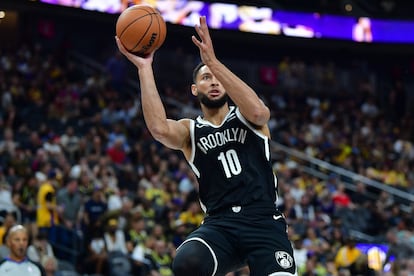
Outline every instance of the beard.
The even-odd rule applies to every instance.
[[[209,99],[208,96],[202,93],[198,93],[197,97],[200,102],[201,103],[208,108],[219,108],[225,105],[228,101],[228,96],[229,95],[225,94],[221,97],[217,99]]]

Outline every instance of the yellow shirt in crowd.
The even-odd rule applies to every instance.
[[[40,187],[37,196],[38,207],[37,210],[37,227],[50,227],[54,225],[58,224],[58,215],[56,209],[56,198],[55,189],[51,183],[45,181]],[[48,203],[46,197],[50,192],[52,195],[52,201],[50,203],[56,210],[50,211],[47,205]]]

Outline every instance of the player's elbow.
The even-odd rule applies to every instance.
[[[260,126],[263,125],[267,124],[270,118],[270,112],[268,108],[266,107],[258,107],[260,108],[256,108],[251,114],[251,118],[249,118],[250,121],[255,124]]]

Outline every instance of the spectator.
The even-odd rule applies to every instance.
[[[9,231],[7,231],[2,237],[1,242],[3,243],[0,246],[0,261],[6,258],[10,255],[10,250],[8,246],[6,241],[7,239],[7,235]]]
[[[49,136],[46,142],[45,143],[44,141],[43,148],[46,152],[52,156],[58,156],[62,155],[63,151],[63,150],[60,144],[60,137],[57,135],[53,134],[49,134]]]
[[[54,251],[51,245],[48,241],[47,237],[45,233],[39,232],[34,238],[30,245],[28,246],[27,253],[28,258],[33,261],[39,263],[41,263],[43,257],[46,256],[53,257],[55,256]]]
[[[172,268],[172,262],[173,258],[175,255],[175,248],[171,247],[166,241],[162,240],[156,240],[154,246],[154,248],[151,254],[152,268],[158,272],[160,276],[171,276],[173,275]]]
[[[124,142],[123,142],[122,138],[117,138],[111,146],[107,149],[107,153],[113,163],[120,166],[124,164],[126,164],[125,163],[127,159],[127,152],[124,151],[124,147],[123,146]]]
[[[12,128],[5,128],[4,131],[3,136],[3,140],[0,140],[0,154],[4,155],[2,159],[7,157],[8,156],[9,158],[14,155],[15,151],[18,146],[18,142],[14,140],[14,132]]]
[[[126,237],[124,231],[120,229],[118,229],[118,221],[114,218],[112,218],[108,220],[104,234],[104,239],[105,243],[108,253],[116,252],[120,252],[123,254],[128,254],[128,251],[126,245]]]
[[[363,207],[365,206],[367,202],[371,200],[371,198],[367,190],[367,189],[366,185],[362,182],[361,181],[357,181],[356,185],[355,190],[354,192],[351,192],[350,197],[353,204],[357,206],[356,207],[360,206]]]
[[[39,135],[38,131],[34,130],[31,130],[29,136],[29,138],[23,143],[22,148],[26,149],[27,151],[28,149],[31,154],[35,154],[37,151],[39,149],[43,147],[43,143]]]
[[[363,254],[361,250],[356,247],[356,240],[352,237],[348,237],[345,242],[345,245],[344,245],[340,248],[336,254],[335,259],[335,263],[336,267],[338,270],[345,269],[350,270],[355,264],[358,258]]]
[[[195,230],[202,222],[204,218],[204,215],[200,207],[200,206],[199,202],[195,201],[193,201],[188,204],[188,208],[180,214],[178,219],[179,221],[187,226],[189,230]]]
[[[99,181],[102,186],[104,190],[114,189],[118,189],[118,179],[114,169],[111,164],[112,164],[110,158],[107,156],[103,156],[105,157],[100,158],[98,163],[92,168],[92,172],[93,172],[95,178]]]
[[[103,274],[107,270],[108,252],[106,248],[105,241],[102,230],[97,229],[96,231],[93,231],[92,236],[90,240],[87,245],[87,249],[85,259],[83,262],[84,272],[89,273]]]
[[[0,211],[2,211],[11,212],[16,211],[17,207],[14,204],[12,197],[12,188],[7,182],[3,182],[1,183],[0,184]]]
[[[164,226],[158,223],[157,223],[151,228],[150,235],[150,236],[156,240],[160,240],[167,241],[166,230],[165,232]]]
[[[119,117],[117,109],[117,103],[114,101],[112,101],[108,103],[108,105],[104,108],[102,109],[101,116],[102,124],[106,125],[107,126],[113,125],[119,121]]]
[[[104,200],[104,196],[102,188],[96,185],[91,196],[84,204],[83,210],[82,226],[83,232],[87,241],[90,238],[92,233],[96,231],[103,226],[101,220],[101,219],[107,210],[107,204]]]
[[[186,237],[190,232],[185,224],[183,223],[179,220],[177,220],[172,228],[173,233],[172,238],[171,237],[172,242],[177,249],[184,241]]]
[[[293,249],[294,257],[295,259],[299,270],[306,265],[307,258],[309,250],[303,246],[303,239],[302,237],[298,235],[294,235],[291,239],[293,243]]]
[[[144,244],[139,243],[134,246],[134,247],[131,254],[132,266],[133,275],[142,276],[146,275],[150,275],[151,266],[151,262],[149,258],[147,258],[146,253],[146,249]]]
[[[32,261],[28,259],[26,255],[28,244],[28,240],[29,238],[27,230],[21,225],[16,225],[9,229],[6,241],[7,245],[10,249],[9,257],[0,262],[0,275],[10,275],[41,276],[46,275],[41,265]]]
[[[352,208],[354,207],[352,202],[348,194],[346,193],[345,186],[343,183],[339,183],[337,186],[337,190],[333,193],[332,198],[333,203],[335,204],[335,208]]]
[[[128,239],[127,244],[129,252],[131,252],[130,256],[131,256],[133,267],[134,275],[144,276],[149,272],[150,268],[150,262],[147,256],[147,252],[148,250],[145,243],[148,237],[148,232],[147,234],[145,222],[142,216],[138,212],[132,219],[131,227],[128,232]]]
[[[40,263],[45,271],[45,276],[62,276],[65,274],[60,274],[60,272],[58,272],[58,260],[53,256],[48,255],[44,255],[41,259]]]
[[[309,253],[315,255],[319,259],[323,259],[323,258],[329,250],[329,246],[328,242],[317,233],[317,230],[311,227],[310,227],[306,230],[306,234],[303,239],[303,247],[308,250]]]
[[[82,199],[81,195],[78,190],[78,180],[75,178],[69,178],[67,182],[65,187],[61,188],[57,193],[56,201],[58,206],[59,212],[59,217],[62,224],[67,228],[72,230],[78,228],[81,216],[80,210],[81,210]]]
[[[148,236],[145,221],[141,214],[137,213],[131,218],[132,222],[131,221],[131,226],[128,230],[127,234],[128,238],[128,243],[129,251],[131,252],[134,245],[139,244],[144,244],[145,240]]]
[[[56,189],[57,185],[56,176],[56,171],[51,170],[48,175],[48,180],[41,183],[37,194],[37,200],[38,204],[36,221],[39,231],[45,233],[51,243],[56,242],[57,238],[56,230],[55,226],[59,224],[59,210],[58,206],[56,202]]]
[[[327,268],[322,264],[318,260],[317,254],[310,252],[309,252],[307,257],[306,264],[298,269],[298,275],[305,276],[323,276],[327,275]]]
[[[296,216],[297,218],[306,222],[307,221],[313,221],[315,218],[315,209],[311,202],[310,196],[308,194],[304,194],[301,199],[299,203],[296,203],[294,207]]]
[[[102,157],[103,159],[106,154],[103,143],[103,139],[98,135],[93,135],[92,140],[88,142],[88,148],[86,154],[82,155],[83,158],[87,160],[90,164],[97,164]]]
[[[12,212],[6,212],[4,215],[2,225],[1,223],[0,230],[0,245],[4,244],[3,243],[4,238],[5,239],[10,228],[14,226],[17,222],[15,214]]]
[[[27,225],[32,233],[36,223],[36,214],[37,202],[38,182],[34,176],[30,176],[24,181],[23,181],[21,186],[16,188],[13,194],[13,201],[20,213],[21,217],[21,222],[25,225]]]
[[[389,263],[393,258],[397,264],[400,264],[406,260],[414,258],[414,245],[406,240],[405,238],[398,238],[398,231],[396,228],[392,228],[387,231],[386,236],[386,242],[389,247],[384,263]]]
[[[60,138],[60,144],[65,152],[68,156],[70,160],[74,160],[75,155],[76,153],[79,149],[79,137],[75,135],[75,131],[73,127],[72,126],[68,126],[65,131],[65,132]]]
[[[121,191],[117,188],[108,188],[106,192],[107,204],[109,213],[110,212],[114,212],[121,210],[123,204],[121,195]]]
[[[108,143],[107,148],[109,148],[113,147],[115,143],[119,143],[121,148],[125,153],[129,153],[131,150],[131,148],[128,142],[127,136],[125,134],[123,128],[123,124],[119,123],[115,123],[112,130],[108,135]]]
[[[375,101],[374,97],[368,97],[366,101],[361,105],[361,110],[363,114],[369,117],[375,117],[380,114],[378,113],[380,112],[379,109],[376,104]]]

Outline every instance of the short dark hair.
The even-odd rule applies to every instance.
[[[200,64],[199,62],[193,70],[192,76],[193,82],[194,83],[196,83],[196,79],[199,71],[205,64],[202,62],[200,62]]]

